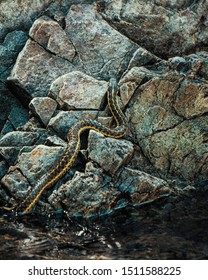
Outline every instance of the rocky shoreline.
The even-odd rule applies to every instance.
[[[112,76],[118,79],[120,90],[118,100],[128,121],[128,134],[126,139],[111,139],[92,131],[83,135],[81,150],[74,166],[62,180],[42,196],[44,204],[38,204],[37,211],[65,210],[71,215],[81,215],[88,216],[107,213],[130,204],[136,205],[170,195],[183,195],[201,185],[205,186],[208,179],[208,100],[207,96],[208,88],[207,78],[208,56],[205,46],[207,40],[203,28],[197,29],[207,20],[204,15],[207,8],[202,1],[195,5],[188,6],[188,1],[180,1],[181,7],[171,6],[170,1],[163,1],[165,5],[147,4],[144,10],[136,0],[125,4],[120,1],[112,1],[111,5],[106,5],[106,1],[72,1],[68,8],[62,0],[58,7],[52,6],[38,8],[46,11],[43,16],[29,14],[25,19],[27,30],[16,31],[4,25],[4,32],[0,33],[3,39],[0,50],[1,68],[1,113],[0,156],[0,200],[2,205],[16,205],[37,182],[59,159],[66,145],[68,130],[78,121],[86,118],[96,120],[107,126],[114,125],[106,100],[108,81]],[[6,28],[12,31],[6,34]]]

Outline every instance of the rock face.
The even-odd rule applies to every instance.
[[[55,166],[65,150],[68,131],[79,121],[85,119],[97,120],[106,126],[115,127],[115,121],[107,105],[108,80],[112,77],[117,79],[120,91],[116,98],[126,117],[127,132],[124,139],[111,139],[93,131],[83,133],[81,140],[81,150],[73,166],[61,181],[41,197],[47,210],[64,208],[71,215],[82,215],[87,216],[108,214],[129,204],[138,205],[182,192],[183,187],[206,184],[208,177],[208,82],[208,55],[205,47],[207,43],[207,1],[136,1],[55,1],[52,6],[51,0],[30,5],[27,0],[23,10],[16,6],[19,1],[4,1],[0,3],[0,14],[8,13],[8,7],[21,15],[15,23],[7,21],[0,15],[0,105],[1,114],[0,119],[0,178],[1,182],[0,199],[5,204],[17,204],[44,174],[48,174],[53,166]],[[14,25],[17,30],[20,26],[22,31],[11,30]],[[37,210],[43,211],[42,205]]]
[[[125,3],[121,0],[116,0],[109,3],[103,1],[100,7],[105,17],[107,17],[118,29],[123,31],[126,36],[160,57],[172,57],[178,55],[182,55],[192,50],[199,45],[202,47],[207,43],[208,38],[206,33],[207,23],[207,5],[206,1],[199,1],[196,3],[192,1],[188,1],[184,0],[180,1],[156,1],[152,2],[132,0]]]

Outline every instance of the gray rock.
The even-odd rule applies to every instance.
[[[30,146],[34,144],[39,139],[40,135],[38,133],[32,132],[34,133],[29,132],[19,131],[15,131],[8,133],[0,139],[0,147],[5,147],[12,146],[17,147]]]
[[[62,204],[70,216],[77,216],[81,215],[87,217],[94,215],[98,215],[109,214],[114,210],[116,205],[116,201],[119,196],[120,192],[111,186],[111,178],[107,176],[103,173],[102,169],[96,168],[89,162],[86,167],[85,173],[79,172],[78,171],[75,173],[73,178],[56,191],[53,191],[52,195],[49,198],[49,202],[57,209],[62,208]]]
[[[84,111],[60,111],[55,117],[51,118],[50,123],[49,121],[48,128],[49,130],[54,132],[60,137],[65,140],[67,139],[67,135],[69,131],[69,130],[76,122],[81,120],[84,119],[92,119],[94,120],[97,116],[98,112],[96,111],[90,111],[92,110],[87,111],[83,110]]]
[[[198,80],[189,79],[189,72],[187,77],[181,74],[171,71],[165,74],[161,73],[140,86],[136,91],[128,109],[127,114],[131,122],[135,129],[138,143],[141,148],[143,153],[154,167],[166,176],[178,176],[190,181],[202,179],[204,180],[207,176],[207,165],[206,161],[207,153],[206,132],[207,128],[207,119],[206,114],[208,110],[208,104],[206,99],[207,85],[205,81],[198,82]]]
[[[2,177],[7,173],[8,169],[8,165],[5,160],[0,160],[0,181]]]
[[[146,202],[150,202],[162,197],[169,195],[175,191],[169,186],[167,182],[159,178],[150,175],[150,174],[137,170],[124,167],[119,176],[119,179],[116,185],[120,191],[124,193],[128,193],[130,195],[131,201],[134,205]]]
[[[33,98],[29,105],[30,110],[34,113],[34,115],[38,117],[41,122],[46,126],[48,126],[47,125],[54,113],[56,109],[57,105],[56,101],[48,97],[35,97],[37,98]]]
[[[13,65],[15,61],[18,54],[21,50],[26,42],[28,38],[27,34],[25,32],[21,31],[14,31],[7,34],[3,42],[0,46],[0,76],[1,78],[6,70],[11,67],[12,63]]]
[[[34,186],[41,177],[46,174],[48,170],[52,167],[53,167],[56,162],[61,156],[64,151],[64,147],[50,147],[43,145],[38,145],[38,146],[34,148],[31,152],[27,152],[21,153],[21,154],[18,158],[18,167],[21,171],[21,173],[25,176],[32,186]]]
[[[9,172],[2,178],[1,183],[6,187],[10,194],[17,199],[23,199],[27,193],[30,189],[31,188],[27,180],[22,174],[19,170],[15,169],[11,169],[13,170],[9,170]]]
[[[89,134],[88,143],[89,158],[97,163],[106,171],[112,173],[110,174],[115,174],[121,166],[128,163],[131,158],[133,154],[134,150],[133,144],[130,142],[131,141],[114,139],[106,137],[101,134],[91,130]]]
[[[120,30],[122,30],[126,36],[151,52],[161,57],[172,57],[178,55],[184,54],[195,48],[203,48],[203,44],[207,44],[208,39],[207,32],[207,17],[201,15],[206,15],[207,11],[207,8],[203,1],[188,1],[184,0],[180,1],[155,1],[151,2],[144,0],[139,1],[135,0],[124,2],[119,0],[109,2],[102,2],[100,9],[104,17]]]
[[[66,17],[66,32],[73,43],[78,54],[80,61],[83,66],[87,74],[89,74],[95,77],[101,77],[108,80],[112,75],[118,75],[118,72],[122,73],[127,65],[132,55],[137,50],[137,45],[135,44],[113,28],[106,22],[96,10],[95,6],[91,5],[72,5]]]
[[[25,146],[31,146],[35,144],[39,140],[40,136],[38,133],[27,132],[19,131],[12,131],[3,136],[0,140],[0,153],[1,155],[6,161],[9,165],[13,165],[16,163],[20,150]]]
[[[52,54],[48,52],[37,43],[29,39],[23,49],[20,53],[9,77],[8,78],[8,82],[11,88],[15,88],[17,90],[13,93],[16,95],[22,100],[29,103],[32,97],[45,97],[48,93],[51,83],[58,77],[69,71],[74,69],[73,65],[68,61]]]
[[[29,34],[33,40],[34,40],[43,47],[52,53],[56,54],[55,55],[68,60],[69,60],[71,63],[75,55],[75,50],[72,44],[67,37],[65,32],[64,31],[58,23],[45,16],[42,16],[34,22],[33,26],[30,30]]]
[[[81,72],[77,71],[73,71],[62,76],[56,79],[52,84],[50,88],[49,96],[53,97],[57,102],[61,108],[70,109],[81,109],[83,110],[88,109],[95,110],[99,110],[103,104],[105,94],[107,90],[108,86],[107,82],[103,81],[99,81]]]
[[[50,2],[49,0],[45,0],[40,2],[35,1],[35,2],[28,1],[24,1],[24,3],[20,3],[19,0],[8,0],[4,1],[1,1],[0,6],[0,39],[4,38],[5,35],[8,30],[14,30],[14,29],[18,30],[22,28],[22,27],[29,28],[29,27],[34,19],[41,11],[47,7]]]

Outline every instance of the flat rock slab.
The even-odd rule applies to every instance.
[[[50,88],[49,96],[53,97],[57,102],[61,108],[70,109],[82,109],[99,110],[103,104],[104,98],[106,92],[108,87],[108,83],[104,81],[99,81],[79,71],[73,71],[62,76],[56,79],[52,84]]]

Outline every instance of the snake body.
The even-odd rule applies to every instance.
[[[39,181],[34,187],[25,197],[22,202],[13,209],[16,213],[24,214],[30,212],[36,204],[45,190],[53,186],[72,166],[74,162],[78,155],[80,148],[80,137],[83,131],[92,129],[108,137],[115,138],[120,138],[124,136],[126,131],[126,122],[125,117],[119,106],[117,102],[116,96],[118,92],[118,87],[115,79],[110,79],[107,94],[107,99],[109,108],[116,122],[117,127],[113,128],[109,128],[94,120],[82,120],[78,122],[70,129],[67,137],[68,143],[63,155],[58,161]]]

